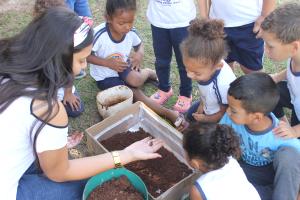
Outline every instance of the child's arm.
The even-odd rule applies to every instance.
[[[132,66],[132,69],[135,70],[139,71],[139,70],[141,66],[142,60],[143,62],[144,52],[144,46],[142,42],[140,45],[138,45],[135,49],[134,47],[134,51],[131,55],[130,58],[130,62]]]
[[[112,69],[118,72],[122,72],[128,67],[128,63],[111,58],[109,59],[104,59],[94,55],[91,55],[87,57],[87,62],[97,65],[107,67]]]
[[[190,190],[190,199],[193,200],[202,200],[202,197],[200,193],[195,186],[192,186]]]
[[[255,22],[255,24],[253,30],[254,33],[258,33],[258,37],[259,36],[260,28],[261,24],[264,20],[266,16],[267,16],[275,9],[276,5],[276,0],[263,0],[263,3],[261,15],[259,16]]]
[[[272,74],[270,75],[274,81],[274,82],[278,83],[279,82],[287,79],[287,70],[286,69],[278,73]]]
[[[300,137],[300,124],[292,127],[286,122],[282,121],[280,121],[277,127],[273,129],[273,133],[277,136],[285,139],[298,138]]]
[[[199,9],[200,13],[200,17],[203,18],[208,18],[209,14],[210,4],[211,6],[211,1],[209,0],[198,0]]]
[[[68,102],[70,106],[72,110],[72,111],[77,110],[79,110],[80,105],[80,101],[78,97],[75,96],[72,92],[72,87],[69,87],[64,89],[64,94],[63,103],[65,106]]]
[[[220,111],[216,113],[211,115],[207,115],[203,114],[203,106],[200,104],[198,109],[197,112],[192,114],[195,120],[201,122],[212,122],[216,123],[220,121],[220,120],[223,116],[225,112],[226,112],[227,106],[224,105],[220,105]]]

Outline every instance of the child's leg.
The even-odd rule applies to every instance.
[[[153,46],[155,57],[155,67],[159,82],[159,87],[158,85],[159,90],[161,90],[165,92],[167,92],[171,89],[170,78],[170,64],[172,56],[172,46],[170,36],[169,29],[165,29],[157,27],[151,25],[152,34],[153,40]]]
[[[80,104],[78,110],[72,110],[72,109],[69,103],[68,103],[65,105],[64,106],[66,110],[68,116],[71,117],[75,118],[77,117],[84,112],[84,105],[80,97],[79,93],[75,90],[74,94],[79,100]]]
[[[43,175],[40,171],[36,169],[34,162],[21,178],[19,181],[19,184],[17,192],[17,199],[43,199],[47,200],[48,199],[64,199],[68,200],[81,199],[82,197],[83,190],[87,180],[78,181],[62,182],[61,183],[52,181]]]
[[[182,55],[180,49],[180,45],[181,43],[188,35],[187,27],[181,27],[183,28],[179,28],[171,29],[170,32],[171,36],[171,40],[175,55],[178,69],[180,77],[180,92],[179,90],[180,96],[184,96],[190,98],[192,93],[192,81],[188,76],[187,78],[187,73],[185,67],[183,63]]]
[[[140,71],[130,70],[127,75],[124,79],[127,84],[132,87],[141,87],[148,79],[157,80],[157,76],[154,70],[147,68],[143,69],[140,69]],[[123,77],[124,76],[120,77],[123,78]]]
[[[287,81],[282,81],[276,84],[278,88],[280,93],[280,97],[279,101],[277,105],[273,111],[276,117],[287,122],[289,122],[288,121],[285,115],[283,108],[286,107],[291,109],[294,110],[294,108],[292,104],[291,103],[291,99],[289,91],[287,85]]]
[[[274,187],[273,196],[273,200],[292,199],[297,199],[300,187],[300,153],[295,149],[291,147],[282,147],[276,152],[273,163],[275,172]]]
[[[255,188],[259,194],[262,200],[270,200],[272,199],[273,187],[273,181],[275,174],[272,164],[270,164],[266,166],[259,167],[250,165],[241,160],[239,163],[243,170],[248,180]]]
[[[259,71],[263,69],[262,62],[263,55],[264,49],[264,43],[262,39],[256,39],[256,35],[253,31],[254,23],[250,23],[252,24],[247,24],[242,26],[236,27],[225,28],[226,35],[227,35],[226,39],[230,48],[230,50],[227,61],[229,62],[237,61],[240,65],[242,70],[245,74],[250,73],[254,71]]]

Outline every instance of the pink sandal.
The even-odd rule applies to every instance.
[[[192,103],[192,97],[189,98],[184,96],[179,96],[177,101],[175,105],[174,104],[173,109],[181,113],[183,113],[187,112],[190,107]]]
[[[173,92],[172,88],[167,92],[165,92],[161,90],[159,90],[153,94],[150,98],[156,102],[157,103],[161,105],[165,103],[173,94]]]

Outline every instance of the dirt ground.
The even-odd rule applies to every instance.
[[[32,8],[34,1],[32,0],[0,0],[0,13],[6,12],[12,10],[23,10],[27,8],[33,9]]]

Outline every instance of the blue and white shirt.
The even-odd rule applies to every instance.
[[[224,61],[222,61],[223,63],[223,67],[219,70],[215,72],[215,73],[210,80],[203,82],[205,81],[200,81],[198,82],[198,86],[200,94],[200,101],[203,105],[205,115],[211,115],[216,113],[220,111],[221,107],[219,106],[223,105],[227,105],[227,95],[230,84],[232,82],[236,79],[236,77],[233,72],[230,66]]]
[[[113,58],[118,59],[125,62],[127,61],[132,48],[133,47],[137,47],[141,44],[141,40],[134,28],[124,36],[120,41],[116,41],[113,39],[107,23],[102,23],[94,29],[94,39],[92,51],[93,51],[94,55],[103,59]],[[119,77],[118,72],[108,67],[90,64],[90,74],[96,81],[100,81],[110,77]]]
[[[254,132],[244,125],[239,125],[234,123],[230,118],[227,113],[221,118],[220,124],[225,124],[231,126],[240,137],[240,142],[242,153],[242,159],[247,163],[254,166],[264,166],[269,164],[273,161],[275,152],[281,147],[285,146],[294,147],[300,152],[300,140],[296,139],[283,139],[275,136],[272,130],[277,126],[279,121],[272,112],[269,116],[272,120],[272,126],[266,130],[261,132]]]

